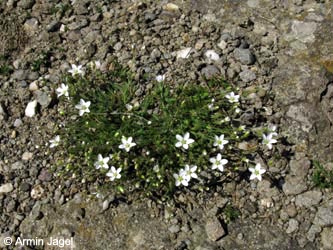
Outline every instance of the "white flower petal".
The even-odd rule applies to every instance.
[[[183,139],[184,138],[180,135],[178,134],[177,133],[176,138],[178,141],[182,141]]]
[[[188,144],[192,144],[194,141],[194,139],[189,138],[187,141]]]

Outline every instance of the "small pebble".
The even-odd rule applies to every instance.
[[[25,152],[24,152],[22,156],[22,160],[27,161],[32,159],[33,155],[33,153],[27,151]]]

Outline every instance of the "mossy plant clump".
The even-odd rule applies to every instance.
[[[192,189],[201,190],[207,189],[223,176],[228,176],[242,165],[247,164],[247,151],[237,145],[247,140],[254,135],[242,125],[239,118],[241,111],[240,97],[234,87],[221,79],[211,80],[200,85],[196,85],[188,83],[183,86],[169,86],[167,82],[154,81],[152,87],[140,98],[135,94],[138,87],[135,83],[130,72],[115,63],[112,71],[102,72],[93,65],[84,72],[74,65],[75,70],[71,70],[72,75],[65,75],[63,81],[67,89],[70,97],[60,96],[60,102],[67,102],[66,109],[61,111],[64,115],[71,117],[64,128],[60,129],[57,133],[62,138],[59,146],[63,146],[67,155],[66,159],[58,162],[64,172],[74,173],[76,177],[89,182],[95,182],[116,188],[123,192],[134,190],[142,190],[149,195],[163,195],[172,193],[179,185],[188,186]]]

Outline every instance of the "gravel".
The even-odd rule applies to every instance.
[[[251,51],[248,49],[240,48],[236,48],[234,51],[234,55],[236,59],[240,61],[242,64],[246,65],[250,65],[254,64],[255,60],[255,58]]]
[[[318,190],[311,181],[312,169],[311,160],[316,159],[324,163],[332,163],[332,88],[330,74],[332,70],[329,51],[333,51],[330,22],[325,21],[329,17],[330,1],[286,1],[281,5],[271,1],[254,0],[244,1],[229,1],[227,5],[222,1],[175,1],[171,3],[155,1],[140,2],[126,1],[70,1],[52,2],[28,0],[0,3],[0,23],[9,29],[1,29],[1,50],[6,52],[5,61],[0,60],[0,67],[5,63],[14,69],[13,73],[0,75],[0,207],[0,248],[4,237],[10,236],[17,237],[22,233],[49,236],[62,229],[65,222],[74,227],[80,221],[107,238],[84,241],[80,249],[107,249],[103,242],[111,242],[113,249],[142,249],[159,246],[167,248],[212,249],[222,248],[231,249],[330,249],[333,221],[331,190]],[[240,91],[264,89],[264,94],[254,91],[241,103],[248,107],[239,117],[248,127],[263,120],[277,124],[279,129],[279,146],[256,158],[267,162],[265,180],[256,184],[249,183],[246,169],[238,169],[242,173],[239,177],[229,176],[230,183],[224,183],[207,193],[184,191],[182,198],[175,198],[176,207],[162,202],[141,207],[146,202],[131,196],[112,199],[109,203],[92,202],[95,198],[88,196],[84,202],[71,202],[77,192],[92,193],[96,191],[95,185],[82,184],[76,179],[62,180],[51,171],[61,152],[50,151],[46,145],[59,121],[63,121],[57,110],[61,104],[55,99],[54,90],[62,81],[61,74],[67,71],[69,63],[86,64],[92,60],[100,60],[106,70],[114,58],[135,72],[138,96],[144,95],[148,88],[145,83],[153,84],[157,75],[165,74],[167,84],[201,83],[218,75],[238,86]],[[241,211],[240,218],[226,225],[220,223],[227,203]],[[38,62],[42,53],[50,51],[51,59],[36,72],[31,71],[32,64]],[[31,116],[24,116],[27,103],[37,100]],[[66,234],[80,237],[81,230],[66,230]],[[77,211],[90,206],[84,216]],[[164,211],[171,209],[166,220]],[[218,202],[221,197],[226,197],[222,204]],[[281,158],[277,163],[274,157]],[[273,159],[274,165],[268,164]]]
[[[0,193],[7,193],[12,192],[14,188],[12,184],[11,183],[7,183],[0,186]]]
[[[226,232],[222,226],[220,220],[219,222],[218,218],[214,217],[215,218],[208,219],[205,226],[206,232],[209,239],[213,241],[216,241],[225,236]]]

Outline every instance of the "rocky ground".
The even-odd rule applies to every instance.
[[[77,249],[260,249],[333,249],[333,194],[331,190],[315,188],[311,179],[313,168],[310,160],[319,160],[327,168],[333,167],[333,101],[333,49],[332,36],[333,6],[330,0],[244,0],[234,1],[222,0],[160,1],[137,0],[113,1],[76,0],[69,1],[9,0],[0,2],[1,48],[0,129],[0,247],[5,248],[3,240],[7,237],[17,238],[73,237]],[[169,84],[188,84],[216,76],[222,76],[242,89],[252,92],[244,102],[253,107],[244,113],[244,120],[249,119],[257,112],[264,112],[267,120],[278,125],[280,138],[276,151],[283,156],[264,166],[275,178],[273,183],[268,177],[260,182],[230,182],[212,192],[196,194],[189,191],[177,193],[174,200],[164,203],[148,199],[139,200],[134,197],[118,197],[110,193],[96,195],[94,186],[81,184],[73,180],[62,181],[52,170],[59,152],[49,149],[48,142],[61,119],[54,92],[71,63],[86,64],[92,60],[100,60],[106,68],[115,59],[133,71],[139,87],[137,95],[142,95],[149,86],[142,79],[154,80],[157,74],[165,74]],[[31,118],[24,116],[25,107],[34,98],[40,103],[37,115]],[[177,57],[177,52],[185,48],[191,48],[186,59]],[[216,61],[205,53],[209,50],[215,51],[219,57]],[[240,213],[238,219],[230,220],[232,213]],[[35,249],[26,247],[16,249]]]

